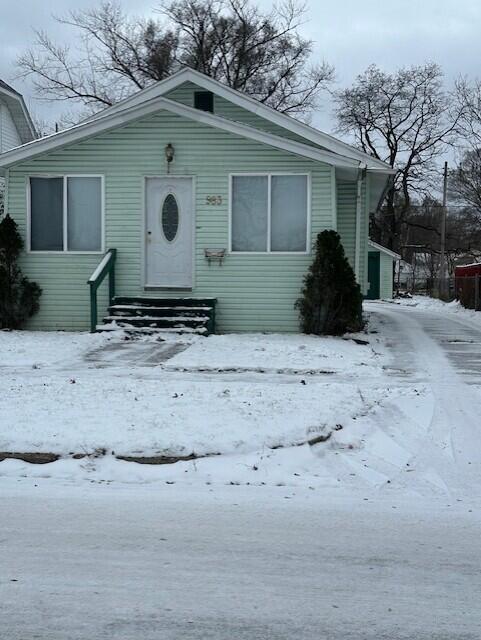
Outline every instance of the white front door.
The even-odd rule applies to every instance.
[[[193,279],[193,230],[194,226],[193,195],[193,178],[163,177],[162,178],[146,178],[146,236],[145,267],[146,277],[145,286],[177,288],[191,288]]]

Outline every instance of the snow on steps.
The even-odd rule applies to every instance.
[[[116,297],[108,309],[108,313],[103,319],[103,324],[97,326],[98,331],[122,329],[144,333],[150,333],[158,331],[164,331],[182,333],[196,333],[206,335],[215,332],[215,312],[216,298],[180,298]]]

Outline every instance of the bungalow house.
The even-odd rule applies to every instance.
[[[78,125],[1,154],[0,169],[7,179],[7,211],[17,222],[27,245],[20,265],[29,278],[38,282],[43,289],[40,312],[31,320],[30,328],[84,330],[103,316],[106,322],[176,329],[180,325],[193,329],[214,326],[220,331],[297,331],[300,323],[294,306],[312,258],[312,242],[322,229],[338,230],[363,292],[367,293],[368,241],[368,217],[382,196],[392,170],[387,165],[332,137],[275,110],[188,67],[97,114]]]

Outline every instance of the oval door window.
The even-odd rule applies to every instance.
[[[175,238],[177,234],[179,225],[179,209],[177,201],[175,197],[171,192],[165,198],[162,207],[161,215],[162,229],[165,237],[167,241],[172,242]]]

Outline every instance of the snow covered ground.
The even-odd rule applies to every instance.
[[[2,492],[2,516],[0,524],[0,636],[6,640],[207,640],[453,640],[479,640],[479,559],[481,552],[479,512],[468,512],[462,503],[444,501],[442,505],[394,497],[378,500],[332,498],[308,489],[286,491],[286,487],[191,487],[187,492],[176,485],[123,485],[65,484],[49,479],[22,479]]]
[[[348,339],[290,335],[161,336],[127,340],[124,333],[92,334],[0,332],[0,452],[48,452],[61,456],[57,462],[42,466],[9,459],[0,462],[0,478],[25,476],[85,480],[93,482],[202,484],[307,487],[313,490],[347,491],[351,494],[406,492],[427,497],[454,495],[476,500],[479,494],[467,487],[480,485],[467,454],[477,460],[479,386],[481,354],[476,350],[481,334],[471,323],[460,324],[461,312],[449,323],[443,315],[421,301],[414,307],[371,303],[368,332]],[[121,457],[188,456],[193,454],[202,458],[168,465],[147,466],[116,459]],[[454,456],[453,442],[459,430],[463,456]],[[451,332],[445,341],[434,343],[441,328]],[[472,380],[460,379],[470,373]]]
[[[417,307],[419,310],[423,310],[432,313],[450,314],[462,320],[466,321],[470,320],[481,324],[481,312],[477,312],[471,309],[464,308],[459,301],[455,300],[451,302],[447,303],[435,298],[419,295],[414,295],[410,298],[399,298],[389,301],[395,304],[405,307]]]
[[[0,636],[15,640],[33,637],[43,640],[190,638],[357,639],[477,640],[479,636],[481,487],[481,329],[468,312],[421,301],[415,304],[373,303],[366,305],[370,315],[369,332],[349,340],[273,335],[152,338],[130,341],[119,331],[106,335],[0,332],[0,451],[49,451],[62,455],[57,462],[38,466],[11,459],[0,462]],[[222,454],[173,464],[146,465],[118,460],[115,455],[182,455],[194,452]],[[73,459],[70,453],[85,453],[85,458]]]
[[[62,455],[89,453],[102,449],[122,455],[244,454],[300,444],[348,426],[361,415],[374,409],[387,392],[382,384],[362,394],[354,384],[349,387],[334,380],[338,373],[349,375],[354,381],[366,375],[381,379],[383,358],[376,352],[377,338],[373,336],[374,348],[362,338],[361,343],[343,339],[272,335],[188,337],[147,337],[137,341],[126,341],[123,333],[91,336],[87,334],[0,332],[0,350],[2,354],[0,408],[3,418],[0,428],[0,451],[50,452]],[[155,363],[137,358],[164,346],[185,349],[167,361]]]

